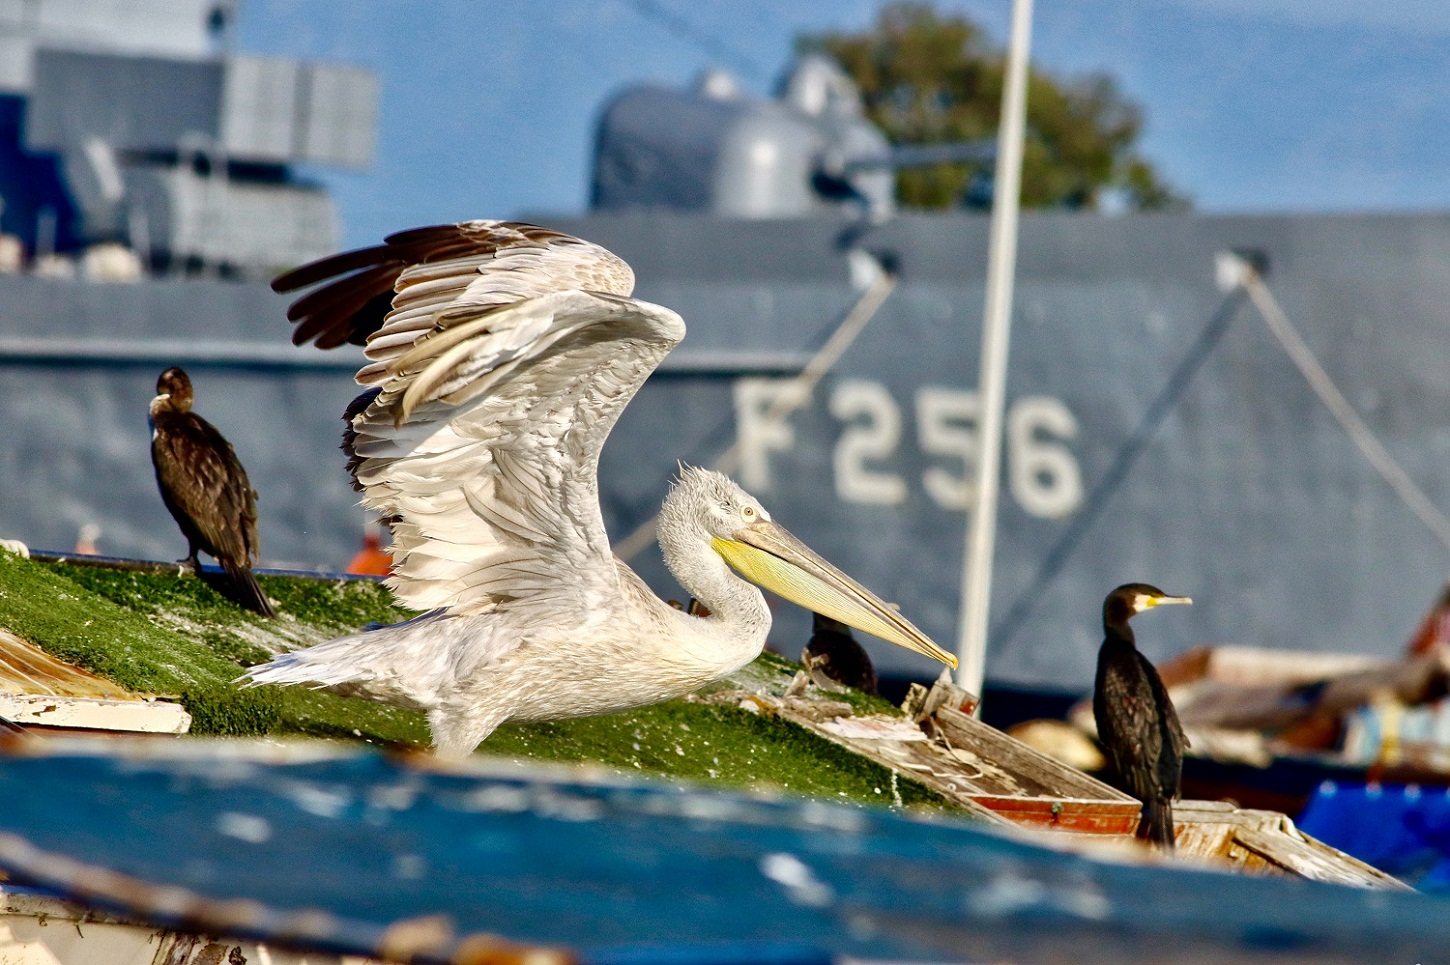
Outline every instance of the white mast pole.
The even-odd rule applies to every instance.
[[[979,441],[974,504],[967,519],[958,648],[958,685],[979,697],[982,692],[999,485],[1006,379],[1013,293],[1032,12],[1032,0],[1013,0],[1012,23],[997,145],[979,381],[980,413]]]

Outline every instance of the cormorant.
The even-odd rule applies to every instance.
[[[1149,584],[1132,583],[1119,586],[1107,595],[1103,609],[1104,640],[1099,654],[1093,704],[1099,738],[1123,790],[1142,801],[1141,818],[1135,836],[1173,849],[1174,835],[1171,801],[1178,793],[1183,755],[1188,743],[1167,691],[1152,663],[1136,649],[1130,618],[1141,611],[1163,604],[1191,604],[1191,598],[1171,596]]]
[[[877,675],[866,651],[851,635],[849,626],[835,619],[813,612],[813,634],[801,656],[801,663],[814,679],[818,674],[830,681],[853,688],[874,696],[879,695]]]
[[[162,500],[189,542],[188,563],[199,572],[198,550],[202,550],[215,557],[232,582],[238,603],[269,618],[276,614],[251,572],[251,564],[258,551],[256,495],[230,443],[208,422],[191,411],[193,396],[191,382],[183,370],[173,366],[158,376],[157,395],[149,405],[149,418],[153,429],[151,454]]]

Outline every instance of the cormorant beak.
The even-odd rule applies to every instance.
[[[745,578],[799,605],[870,634],[956,667],[957,658],[939,647],[895,609],[814,552],[779,524],[766,520],[758,520],[736,531],[733,539],[712,538],[713,546],[720,555]]]
[[[1147,598],[1147,609],[1161,605],[1180,604],[1191,605],[1193,601],[1190,597],[1184,596],[1151,596]]]

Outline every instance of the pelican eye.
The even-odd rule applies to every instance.
[[[748,520],[756,518],[757,512],[753,506],[747,505],[741,508],[740,513],[742,517]]]

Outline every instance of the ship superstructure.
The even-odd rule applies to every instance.
[[[0,222],[33,259],[75,255],[104,244],[133,253],[139,271],[213,271],[255,277],[335,249],[339,235],[335,207],[323,188],[294,176],[294,164],[364,166],[371,160],[376,126],[378,83],[372,72],[351,66],[245,55],[229,49],[234,4],[225,0],[28,0],[0,7],[0,196],[6,204]],[[125,274],[124,259],[113,255],[109,271]],[[93,258],[91,270],[108,270]]]

